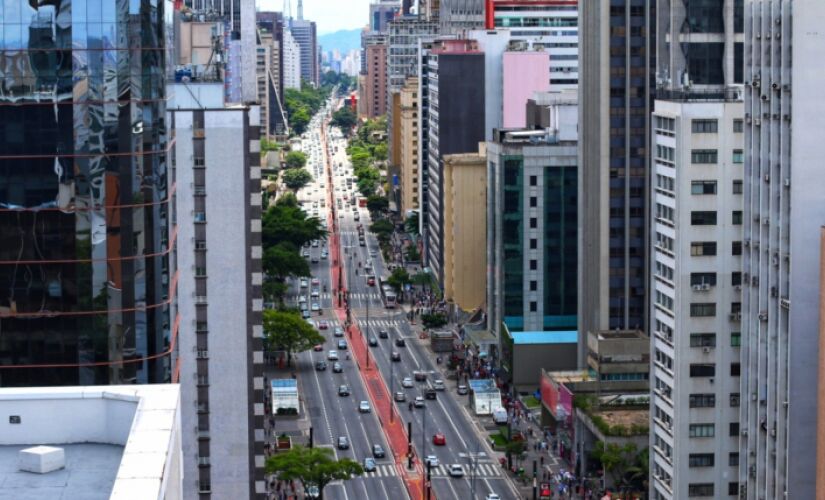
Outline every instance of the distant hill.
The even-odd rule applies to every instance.
[[[319,36],[318,42],[324,51],[329,51],[337,49],[343,54],[355,49],[360,49],[361,42],[360,38],[361,34],[361,29],[354,29],[350,30],[342,30]]]

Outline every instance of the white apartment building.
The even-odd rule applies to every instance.
[[[284,70],[284,89],[300,89],[301,85],[301,51],[300,47],[288,29],[284,29],[283,36],[283,46],[284,54],[283,58]]]
[[[745,148],[742,327],[741,433],[740,438],[742,499],[819,499],[815,492],[816,470],[817,378],[822,356],[818,349],[819,312],[818,301],[820,290],[817,275],[820,259],[818,235],[825,222],[825,166],[822,153],[825,134],[825,99],[822,88],[825,77],[825,39],[822,28],[825,17],[825,2],[814,0],[746,0],[745,5],[745,48],[744,52],[745,94]]]
[[[695,497],[722,498],[738,494],[738,466],[739,377],[741,265],[743,150],[742,103],[738,101],[656,100],[653,116],[651,204],[653,210],[650,284],[651,342],[651,498],[672,499]]]

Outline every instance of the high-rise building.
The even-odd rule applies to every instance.
[[[283,46],[284,58],[283,68],[284,74],[284,89],[301,89],[301,50],[299,45],[295,40],[290,30],[284,29],[284,42]]]
[[[444,155],[477,151],[479,142],[484,141],[484,55],[473,40],[441,40],[434,44],[427,57],[428,68],[421,81],[422,89],[420,95],[427,94],[428,100],[419,100],[420,106],[427,106],[427,111],[420,113],[422,120],[428,120],[428,142],[420,145],[421,151],[420,157],[427,154],[427,176],[422,181],[422,188],[426,186],[427,196],[421,202],[427,205],[426,222],[427,230],[421,234],[425,240],[425,263],[431,268],[439,283],[443,283],[443,229],[443,192],[442,163]]]
[[[419,159],[419,132],[420,124],[418,104],[419,100],[419,83],[417,78],[410,77],[400,92],[400,116],[399,147],[401,160],[399,172],[400,212],[406,219],[408,212],[419,210],[419,186],[421,165]]]
[[[743,189],[742,72],[734,63],[742,60],[741,3],[730,0],[709,5],[660,0],[657,5],[657,85],[652,124],[650,205],[651,209],[649,291],[652,368],[650,445],[652,450],[652,497],[656,499],[738,495],[740,333],[739,311],[742,284],[741,259]]]
[[[387,27],[388,23],[401,13],[402,6],[400,0],[374,0],[369,6],[369,17],[370,15],[369,27],[370,31],[383,33],[387,31]]]
[[[270,109],[274,104],[278,106],[275,113],[271,113],[265,121],[262,108],[262,119],[263,131],[268,135],[283,133],[285,127],[283,114],[284,94],[284,34],[285,30],[283,12],[269,12],[256,12],[256,18],[259,29],[271,35],[271,43],[269,65],[268,75],[270,79],[271,92],[266,101],[260,101],[262,105],[266,102],[270,103]],[[260,86],[260,72],[258,82]],[[260,63],[258,69],[260,70]]]
[[[178,190],[175,197],[178,228],[177,264],[180,270],[178,310],[181,320],[180,352],[181,418],[185,498],[265,498],[263,415],[264,386],[263,379],[262,282],[260,159],[259,149],[260,119],[258,107],[224,106],[221,82],[180,84],[172,93],[176,98],[170,103],[169,122],[177,137],[172,153]]]
[[[365,39],[365,52],[366,62],[365,85],[362,89],[361,98],[366,104],[366,116],[372,118],[386,114],[387,99],[386,101],[387,39],[385,34],[373,33]]]
[[[167,169],[168,128],[165,113],[168,34],[164,20],[172,8],[171,2],[139,3],[132,9],[108,9],[102,13],[105,24],[53,4],[11,3],[0,17],[0,27],[5,34],[0,64],[4,72],[0,84],[0,341],[0,367],[15,369],[0,369],[0,386],[97,385],[170,382],[174,375],[178,329],[173,310],[177,278],[169,262],[176,240],[169,206],[175,189]],[[118,54],[128,55],[131,64],[119,64]]]
[[[291,19],[289,23],[289,28],[292,36],[300,47],[301,79],[306,81],[313,85],[319,85],[319,63],[317,37],[316,22],[300,19]]]
[[[440,0],[439,5],[439,12],[440,32],[442,35],[453,34],[462,34],[470,30],[483,28],[485,19],[485,6],[486,0]]]
[[[648,211],[647,206],[650,130],[649,124],[654,84],[655,46],[651,34],[655,33],[654,0],[634,0],[617,3],[586,1],[580,2],[579,25],[580,54],[579,81],[580,145],[579,149],[581,214],[580,278],[579,331],[584,333],[612,329],[645,329],[647,314]],[[579,365],[585,363],[585,346],[580,344]]]
[[[257,53],[257,69],[258,101],[260,105],[260,113],[262,137],[267,138],[274,135],[284,133],[285,112],[282,103],[282,96],[280,92],[281,82],[278,75],[282,73],[280,62],[282,56],[279,43],[274,38],[271,32],[259,29],[259,43],[256,47]]]
[[[745,40],[744,59],[744,186],[742,294],[742,367],[740,423],[740,498],[815,498],[816,466],[814,437],[817,421],[817,375],[822,356],[818,349],[819,285],[816,274],[819,264],[819,231],[825,220],[825,199],[822,192],[824,174],[821,151],[825,102],[822,96],[823,61],[825,50],[820,23],[825,19],[825,3],[816,1],[749,0],[745,2],[744,25]]]

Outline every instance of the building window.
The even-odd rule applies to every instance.
[[[530,218],[529,225],[530,223],[530,228],[533,229],[537,228],[537,218]]]
[[[718,154],[717,150],[705,149],[698,150],[691,150],[691,162],[694,164],[716,164],[718,161]]]
[[[530,281],[530,291],[537,291],[537,281],[533,280],[534,281]]]
[[[530,310],[530,312],[537,312],[537,302],[535,301],[531,301],[529,306]]]
[[[691,364],[689,369],[690,377],[715,377],[715,364]]]
[[[742,242],[740,241],[736,241],[732,242],[732,255],[734,256],[738,256],[742,254]]]
[[[716,316],[716,303],[690,303],[690,317],[712,317]]]
[[[740,377],[741,367],[740,363],[731,363],[730,368],[730,375],[734,377]]]
[[[742,194],[743,192],[743,181],[741,180],[734,180],[733,183],[733,194]]]
[[[739,453],[734,452],[730,452],[729,455],[728,465],[731,466],[738,466],[739,464]]]
[[[673,148],[656,144],[656,153],[657,159],[662,160],[669,162],[674,162],[675,158],[675,149]]]
[[[692,181],[691,186],[691,194],[696,195],[713,195],[717,194],[717,181]]]
[[[743,133],[743,120],[741,119],[734,119],[733,122],[733,132],[736,133]]]
[[[716,333],[690,333],[690,347],[716,347]]]
[[[689,424],[689,438],[715,437],[715,425],[711,423],[707,424]]]
[[[740,393],[731,393],[729,396],[729,402],[731,407],[739,407],[740,405]]]
[[[741,210],[737,210],[732,212],[732,221],[733,225],[741,225],[742,223],[743,212]]]
[[[205,212],[195,212],[194,217],[194,222],[199,223],[205,223],[206,221]]]
[[[717,242],[691,242],[691,256],[713,256],[717,255]]]
[[[691,273],[690,278],[690,284],[693,286],[700,286],[705,285],[712,286],[716,286],[717,282],[717,277],[716,273],[709,272],[711,273]]]
[[[530,260],[530,270],[537,270],[537,260]]]
[[[738,436],[740,427],[738,422],[731,422],[729,425],[729,436]]]
[[[690,483],[688,487],[688,497],[699,497],[708,496],[712,497],[714,494],[714,483]]]
[[[694,119],[691,121],[692,133],[718,133],[718,121],[715,119]]]
[[[744,163],[744,157],[743,150],[737,149],[733,150],[732,161],[735,164],[740,164]]]
[[[741,332],[732,332],[731,334],[730,341],[730,345],[733,347],[740,347],[741,345]]]
[[[537,207],[537,197],[533,196],[531,196],[529,200],[530,200],[530,207]]]
[[[530,176],[529,177],[529,185],[532,186],[537,186],[537,176],[533,175],[532,175]]]
[[[735,495],[739,495],[739,483],[737,482],[729,482],[728,485],[728,495],[734,496]]]
[[[537,239],[535,238],[531,238],[530,241],[530,249],[537,249]]]
[[[733,272],[731,276],[731,282],[732,286],[741,286],[742,282],[742,273],[740,272]]]
[[[701,454],[689,454],[689,467],[710,467],[714,466],[714,454],[710,453],[703,453]]]
[[[715,395],[711,393],[705,394],[689,394],[689,408],[711,408],[715,407]]]
[[[717,225],[717,215],[716,211],[691,211],[691,225]]]

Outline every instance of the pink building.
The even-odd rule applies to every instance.
[[[503,53],[503,128],[522,128],[526,126],[526,102],[532,97],[534,92],[550,90],[550,67],[549,54],[544,51],[509,51]]]

